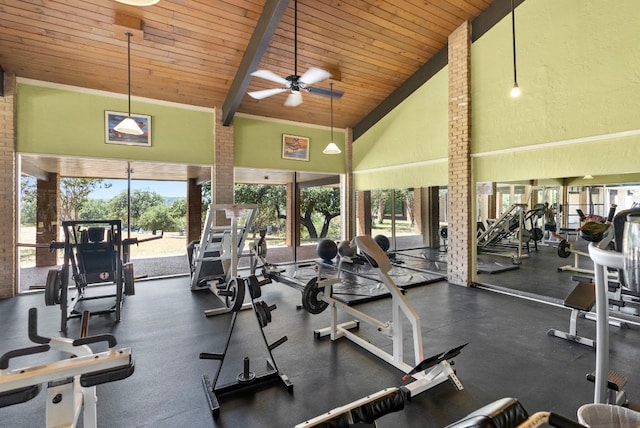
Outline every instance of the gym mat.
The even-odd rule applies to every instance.
[[[427,272],[407,266],[394,264],[388,274],[398,287],[402,289],[425,285],[445,279],[446,271],[444,276],[441,272]],[[369,265],[342,263],[343,271],[367,278],[375,281],[379,281],[378,273]]]
[[[333,294],[334,298],[350,306],[371,301],[382,298],[388,297],[389,293],[382,283],[376,280],[351,273],[343,270],[341,283],[333,285]],[[278,270],[279,274],[272,275],[272,279],[301,291],[308,282],[317,276],[317,268],[318,264],[314,261],[305,261],[303,262],[272,265],[273,268]],[[323,274],[334,277],[337,273],[337,265],[322,263]]]
[[[447,254],[434,249],[426,248],[421,249],[399,250],[394,254],[397,261],[408,267],[429,272],[437,272],[446,275],[447,267]],[[479,254],[477,261],[477,272],[480,274],[495,274],[519,269],[519,265],[515,265],[504,261],[506,259],[484,254]]]

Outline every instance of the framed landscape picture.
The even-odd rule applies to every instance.
[[[287,134],[283,134],[282,147],[282,158],[285,159],[307,161],[309,160],[309,138],[307,137],[296,136]]]
[[[131,114],[131,118],[135,120],[144,133],[140,135],[123,134],[116,131],[113,128],[128,116],[127,113],[111,111],[105,111],[105,143],[110,144],[139,145],[137,146],[151,146],[151,115]]]

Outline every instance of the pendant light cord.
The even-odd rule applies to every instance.
[[[130,45],[130,41],[132,35],[134,35],[130,32],[126,32],[128,45],[128,49],[127,53],[128,57],[128,117],[131,117],[131,64]]]
[[[518,84],[517,83],[517,73],[516,58],[516,54],[515,23],[514,4],[514,0],[511,0],[511,4],[512,26],[512,31],[513,53],[513,61],[514,79],[514,83]]]
[[[331,98],[330,105],[330,119],[331,137],[330,142],[332,143],[334,142],[333,135],[333,86],[333,82],[331,82],[330,85],[330,100]]]
[[[297,69],[297,0],[294,0],[294,76],[298,76]]]

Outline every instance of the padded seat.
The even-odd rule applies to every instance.
[[[454,423],[447,426],[447,428],[511,428],[527,420],[528,416],[527,412],[518,400],[514,398],[503,398],[487,405],[473,412],[462,419]]]

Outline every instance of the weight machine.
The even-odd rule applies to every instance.
[[[528,249],[528,240],[531,238],[523,235],[529,235],[524,226],[526,214],[523,205],[519,204],[512,204],[497,220],[490,222],[488,220],[486,230],[479,234],[477,238],[477,248],[479,252],[508,257],[512,259],[513,264],[521,264],[521,259],[525,256],[522,251],[524,245]]]
[[[37,308],[29,309],[29,325],[28,332],[30,340],[39,345],[7,352],[0,357],[0,408],[29,401],[38,395],[44,382],[47,386],[46,413],[46,428],[69,427],[76,427],[79,422],[80,413],[83,413],[83,428],[97,428],[97,400],[96,385],[124,379],[132,375],[134,371],[134,364],[130,348],[115,349],[117,342],[115,337],[110,334],[86,336],[88,313],[83,314],[82,330],[85,337],[74,339],[59,337],[50,338],[39,336],[37,332]],[[10,359],[48,352],[50,350],[68,353],[71,357],[54,362],[9,370]],[[106,341],[110,350],[95,354],[88,345]]]
[[[81,220],[79,221],[64,221],[62,225],[65,238],[64,242],[51,242],[49,249],[64,249],[64,261],[62,267],[48,271],[45,289],[45,304],[49,306],[60,305],[61,315],[61,331],[66,332],[68,318],[82,317],[82,311],[75,309],[80,302],[109,298],[115,299],[114,304],[104,309],[91,311],[91,315],[115,313],[116,322],[120,322],[121,310],[125,295],[135,295],[133,264],[129,262],[129,246],[143,241],[136,238],[122,240],[121,220]],[[89,296],[86,293],[87,286],[95,284],[110,284],[115,284],[115,293]],[[75,293],[69,290],[70,278],[75,282]],[[145,240],[160,239],[162,235]]]
[[[237,310],[243,307],[244,287],[240,286],[236,280],[238,260],[242,255],[247,235],[250,231],[257,211],[257,205],[253,204],[243,205],[211,205],[208,210],[200,240],[192,242],[187,247],[191,273],[191,290],[197,290],[210,289],[219,299],[225,303],[225,308],[204,311],[207,316],[211,316]],[[222,217],[223,213],[229,224],[225,225],[213,225],[217,218]],[[244,305],[245,310],[250,305]]]
[[[316,338],[329,336],[332,341],[344,337],[405,373],[405,379],[413,378],[412,382],[404,386],[409,397],[416,395],[449,379],[457,390],[463,390],[463,386],[446,358],[431,366],[416,370],[424,361],[420,318],[400,289],[388,274],[392,266],[388,256],[370,236],[358,236],[353,239],[359,252],[373,268],[391,295],[392,311],[392,321],[383,322],[332,297],[332,287],[341,281],[342,259],[339,264],[337,277],[331,278],[323,278],[319,276],[316,281],[308,283],[303,292],[303,306],[311,313],[317,314],[329,307],[331,312],[331,323],[329,327],[313,331]],[[376,346],[368,340],[349,330],[359,326],[360,321],[373,326],[392,341],[392,352],[390,353]],[[413,345],[413,363],[405,363],[403,320],[405,319],[410,323]],[[341,310],[357,319],[343,323],[338,323],[338,314]]]

